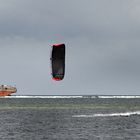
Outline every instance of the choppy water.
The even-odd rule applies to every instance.
[[[83,97],[75,98],[43,98],[43,95],[42,98],[26,98],[18,98],[12,97],[4,98],[0,98],[0,140],[140,140],[140,98],[81,98]]]

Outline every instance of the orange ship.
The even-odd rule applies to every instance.
[[[5,85],[0,85],[0,96],[9,96],[13,93],[16,93],[17,91],[16,87]]]

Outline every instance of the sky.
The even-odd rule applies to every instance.
[[[140,95],[140,25],[140,0],[60,0],[0,0],[0,68],[0,84],[15,85],[18,91],[15,95]],[[66,47],[66,71],[64,80],[58,82],[51,79],[50,59],[51,45],[58,43],[65,43]]]

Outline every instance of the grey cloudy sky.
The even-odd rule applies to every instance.
[[[1,62],[0,75],[0,83],[3,84],[16,85],[18,90],[17,95],[29,95],[33,94],[54,95],[101,94],[105,95],[110,94],[140,94],[140,24],[140,0],[60,0],[0,0],[0,58]],[[50,68],[50,61],[49,61],[51,45],[55,43],[65,43],[67,51],[66,56],[66,72],[65,79],[60,82],[51,81]]]

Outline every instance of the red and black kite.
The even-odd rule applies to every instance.
[[[51,56],[50,60],[51,60],[52,75],[52,79],[58,81],[62,80],[64,78],[65,70],[65,44],[54,44],[52,47]]]

